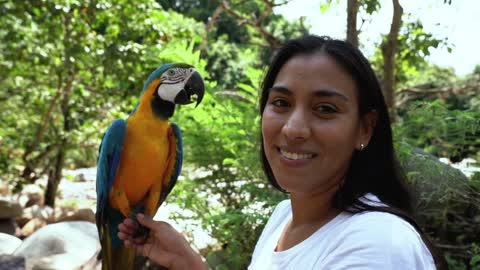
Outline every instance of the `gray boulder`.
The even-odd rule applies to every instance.
[[[470,202],[467,196],[469,188],[468,179],[461,171],[447,164],[441,162],[437,157],[427,153],[418,148],[411,148],[409,154],[404,158],[402,163],[411,185],[413,186],[419,198],[419,211],[431,209],[442,209],[454,202],[464,203],[468,204]]]
[[[418,198],[418,204],[416,210],[417,220],[422,228],[436,237],[438,242],[445,243],[450,243],[456,246],[469,246],[471,240],[480,241],[480,226],[477,225],[480,218],[480,198],[477,191],[472,187],[469,179],[459,170],[441,162],[434,156],[415,148],[410,148],[410,152],[401,159],[409,180],[413,187]],[[459,238],[460,235],[467,235],[471,238]]]
[[[12,235],[6,234],[4,233],[0,233],[0,244],[1,242],[0,249],[0,254],[11,254],[22,244],[22,240]]]
[[[24,258],[20,256],[6,255],[0,255],[0,270],[24,270],[25,268],[25,260]]]
[[[77,221],[71,222],[63,222],[48,225],[40,229],[24,240],[22,245],[12,254],[26,258],[26,265],[27,269],[78,269],[93,257],[100,248],[96,226],[89,222]]]

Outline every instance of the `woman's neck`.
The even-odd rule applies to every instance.
[[[290,195],[292,211],[292,216],[291,227],[293,228],[301,226],[318,226],[318,228],[332,219],[341,212],[333,207],[333,198],[338,188],[336,187],[323,192],[311,194],[300,194],[294,193]]]
[[[333,191],[317,194],[303,194],[291,193],[290,195],[292,210],[292,218],[285,227],[279,239],[275,251],[281,251],[286,250],[298,244],[308,238],[320,228],[331,220],[341,212],[332,206],[332,200],[337,187]]]

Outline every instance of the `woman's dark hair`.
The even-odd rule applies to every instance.
[[[394,154],[392,134],[388,110],[377,78],[369,62],[357,48],[346,41],[333,39],[328,37],[309,35],[288,41],[276,54],[264,78],[260,100],[260,113],[262,117],[269,94],[269,90],[273,85],[280,70],[287,61],[298,55],[309,55],[317,53],[321,53],[333,58],[338,63],[351,75],[355,82],[358,90],[359,110],[359,116],[362,117],[369,112],[375,111],[377,115],[376,123],[368,146],[361,151],[354,151],[349,169],[344,182],[334,196],[334,207],[340,210],[356,213],[368,210],[387,212],[399,216],[415,227],[432,254],[438,269],[446,269],[446,263],[443,257],[425,236],[413,217],[413,198],[405,182],[405,176]],[[268,180],[278,190],[285,192],[279,185],[274,176],[264,151],[263,136],[261,134],[261,161]],[[389,207],[372,206],[359,199],[368,192],[375,195]]]

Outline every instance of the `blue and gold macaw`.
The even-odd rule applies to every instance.
[[[205,92],[203,79],[197,71],[190,64],[165,64],[155,70],[148,78],[143,87],[139,102],[126,120],[120,119],[115,120],[106,132],[102,140],[99,151],[96,185],[97,193],[97,206],[96,219],[102,250],[102,269],[107,270],[133,269],[135,257],[134,251],[126,248],[117,235],[117,226],[127,217],[133,217],[140,212],[153,217],[174,186],[181,170],[182,162],[182,141],[180,129],[177,125],[168,121],[174,112],[176,104],[188,104],[196,101],[197,106],[201,101]]]

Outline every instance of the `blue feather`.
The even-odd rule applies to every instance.
[[[107,224],[115,230],[110,230],[110,237],[113,246],[120,246],[121,242],[116,233],[116,225],[112,224],[112,222],[116,222],[120,223],[124,218],[118,210],[111,209],[108,205],[108,200],[109,192],[113,184],[119,163],[122,149],[127,127],[126,121],[122,119],[116,119],[107,130],[101,142],[97,164],[97,177],[96,181],[97,201],[96,219],[99,230],[99,234],[101,242],[106,237],[105,232],[101,228]]]

